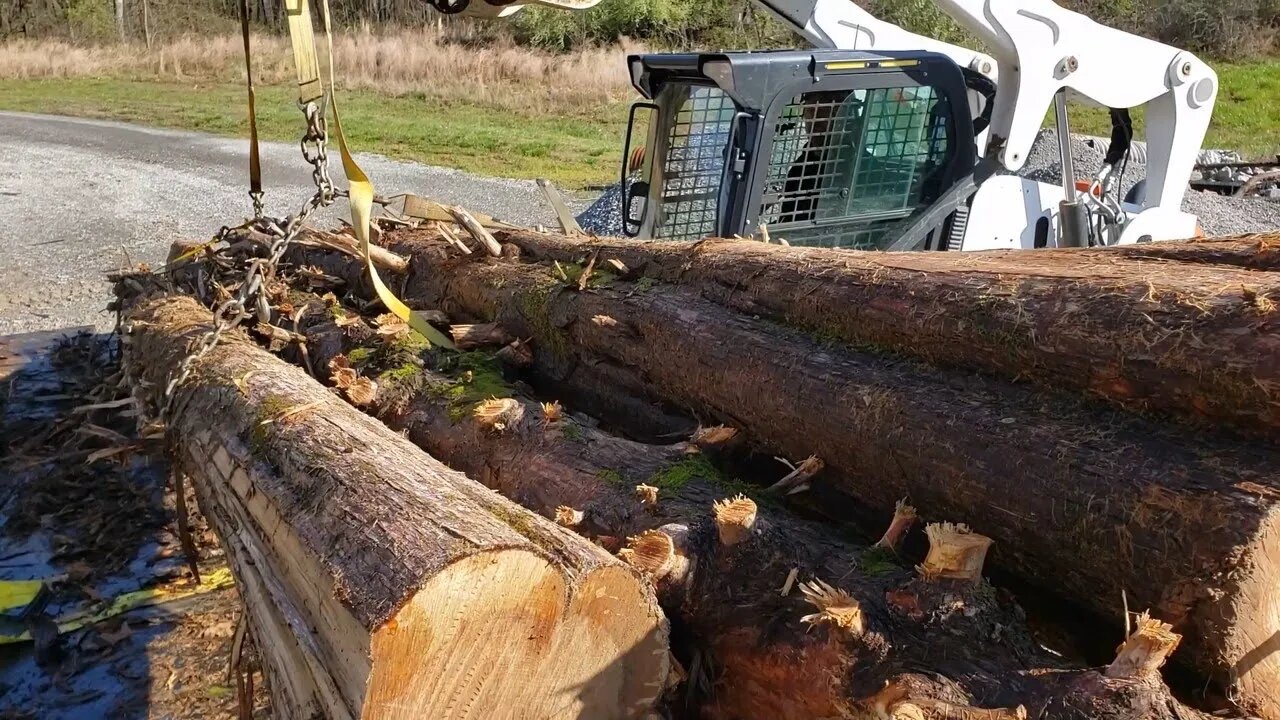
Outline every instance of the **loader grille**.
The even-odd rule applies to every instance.
[[[732,100],[718,87],[676,86],[675,90],[687,95],[673,116],[667,139],[668,149],[663,167],[660,213],[654,237],[670,239],[699,239],[715,233],[721,180],[723,175],[726,149],[736,108]]]
[[[927,86],[806,92],[793,98],[780,115],[774,131],[759,216],[774,237],[783,237],[793,244],[833,247],[874,248],[899,221],[937,196],[928,180],[945,166],[950,151],[946,99]]]

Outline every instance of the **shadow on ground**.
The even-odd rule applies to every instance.
[[[236,680],[227,666],[240,607],[211,533],[198,519],[193,534],[202,556],[203,583],[196,584],[172,529],[173,495],[165,490],[168,469],[156,443],[139,439],[132,407],[120,387],[113,338],[76,328],[61,331],[0,337],[0,581],[41,580],[44,585],[32,599],[20,594],[0,615],[0,719],[159,718],[238,718]],[[265,695],[259,685],[253,715],[266,717]]]

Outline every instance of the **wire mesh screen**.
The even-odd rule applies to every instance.
[[[736,108],[732,100],[719,88],[686,86],[675,89],[688,94],[673,117],[668,137],[668,151],[664,162],[659,221],[654,232],[654,237],[676,239],[700,239],[715,232],[719,194],[731,124]]]
[[[793,97],[776,123],[759,217],[775,236],[783,236],[792,244],[864,248],[875,247],[900,219],[931,200],[938,190],[928,183],[945,165],[950,149],[946,99],[927,86],[812,92]]]

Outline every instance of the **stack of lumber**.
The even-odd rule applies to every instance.
[[[723,241],[643,244],[522,232],[498,233],[502,257],[461,253],[430,229],[384,233],[385,247],[408,260],[403,294],[413,306],[442,310],[455,322],[494,324],[517,342],[498,353],[518,362],[542,401],[558,399],[632,438],[653,440],[701,423],[729,425],[748,448],[806,461],[783,488],[870,534],[882,528],[903,497],[929,520],[962,522],[994,540],[990,559],[1003,570],[1118,627],[1128,610],[1148,609],[1183,638],[1172,660],[1238,708],[1269,720],[1280,718],[1280,464],[1275,452],[1279,359],[1275,328],[1280,277],[1272,273],[1275,237],[1261,236],[1105,250],[965,255],[852,253]],[[523,483],[499,460],[498,447],[472,449],[472,475],[549,516],[553,504],[594,517],[579,505],[599,496],[578,474],[574,493],[549,482]],[[434,453],[445,456],[444,431],[418,429],[401,415],[412,403],[383,409]],[[358,279],[341,258],[309,250],[305,259],[334,276]],[[1008,707],[1036,702],[965,687],[966,698]],[[523,427],[505,414],[532,410],[511,394],[512,405],[491,408],[503,426]],[[638,526],[605,521],[587,533],[621,538]],[[511,450],[536,467],[537,453]],[[847,697],[867,698],[860,686]]]

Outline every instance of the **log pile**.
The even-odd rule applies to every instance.
[[[1078,389],[1128,408],[1163,411],[1205,421],[1206,425],[1228,424],[1271,440],[1280,439],[1280,337],[1272,331],[1280,322],[1274,299],[1280,298],[1280,277],[1256,270],[1273,270],[1280,235],[1250,236],[1194,243],[1168,243],[1082,251],[1050,249],[1030,257],[1020,251],[972,253],[860,253],[719,240],[649,243],[555,236],[530,232],[504,232],[501,237],[531,258],[572,264],[594,254],[619,260],[634,274],[677,285],[734,310],[797,327],[843,343],[887,350],[943,365],[984,370],[1004,377],[1034,380],[1048,386]]]
[[[653,582],[664,609],[681,629],[679,682],[686,686],[682,705],[710,718],[800,718],[872,715],[893,718],[1204,718],[1171,698],[1157,671],[1176,634],[1152,644],[1135,635],[1112,668],[1083,669],[1040,648],[1027,629],[1019,609],[981,580],[982,560],[990,539],[949,522],[928,525],[931,550],[918,569],[895,553],[916,515],[910,507],[897,507],[881,542],[872,548],[843,538],[817,522],[801,520],[772,500],[754,501],[734,491],[748,490],[723,477],[705,457],[734,443],[735,431],[707,427],[685,443],[649,445],[610,435],[583,416],[570,416],[559,403],[533,400],[496,370],[499,352],[441,356],[426,350],[392,318],[379,317],[373,325],[332,301],[295,290],[285,303],[308,352],[283,351],[320,372],[332,385],[436,457],[497,491],[614,551]],[[509,341],[505,333],[467,331],[494,347]],[[204,374],[236,376],[238,369],[213,365]],[[367,395],[350,393],[360,378],[375,389]]]
[[[1258,237],[1092,251],[961,254],[846,253],[726,241],[639,244],[507,230],[467,247],[465,224],[447,238],[434,227],[383,232],[380,260],[410,305],[428,311],[465,351],[451,354],[425,347],[391,316],[378,317],[358,262],[331,236],[291,251],[291,287],[275,287],[275,327],[256,328],[266,343],[428,453],[429,468],[461,470],[508,500],[593,541],[643,574],[676,629],[666,700],[692,717],[1093,718],[1202,718],[1170,696],[1159,674],[1165,659],[1187,671],[1184,693],[1208,709],[1231,708],[1280,720],[1280,462],[1270,444],[1280,423],[1275,394],[1273,238]],[[1093,669],[1044,651],[1014,604],[980,578],[986,561],[1086,613],[1122,643],[1110,665]],[[217,301],[218,264],[184,268],[186,285],[208,305]],[[732,479],[727,467],[761,474],[760,453],[795,459],[792,469],[757,485]]]
[[[525,344],[532,383],[634,437],[650,439],[690,429],[688,418],[733,426],[756,449],[797,459],[817,456],[824,470],[794,488],[842,521],[877,528],[904,496],[935,518],[967,523],[995,540],[991,559],[1001,568],[1116,625],[1127,607],[1148,610],[1184,637],[1172,659],[1246,709],[1269,720],[1280,717],[1280,604],[1279,573],[1280,465],[1272,448],[1235,433],[1267,434],[1275,361],[1267,237],[1081,254],[1073,272],[1060,253],[979,256],[838,254],[717,241],[642,246],[523,233],[498,233],[505,247],[501,258],[465,256],[421,230],[387,234],[387,246],[411,261],[404,292],[412,304],[444,310],[456,321],[497,324]],[[1181,361],[1161,364],[1122,341],[1140,330],[1149,339],[1182,334]],[[839,320],[820,331],[814,295],[857,309],[880,301],[878,279],[889,277],[884,308],[825,316]],[[1091,304],[1081,332],[1055,323],[1054,311],[1096,301],[1101,294],[1110,305]],[[948,306],[988,308],[983,322],[946,323]],[[1198,415],[1236,424],[1233,432],[1205,430],[1183,422]],[[911,345],[911,327],[927,329],[937,338]],[[1104,375],[1131,390],[1105,393]],[[1118,409],[1084,398],[1091,389]],[[1005,281],[1020,285],[1017,294],[1000,290]],[[1000,354],[1029,358],[1024,366]]]
[[[180,386],[167,430],[177,466],[193,480],[201,508],[221,537],[246,602],[250,623],[266,662],[276,718],[510,718],[513,706],[532,718],[645,718],[652,710],[667,676],[667,626],[650,589],[636,571],[580,537],[504,499],[439,462],[244,337],[233,333],[195,364],[191,379]],[[139,390],[163,388],[191,347],[211,326],[212,315],[189,297],[138,301],[126,315],[126,367]]]
[[[1153,667],[1119,671],[1115,678],[1074,669],[1036,645],[1015,608],[998,600],[980,580],[983,561],[971,552],[975,540],[984,549],[990,541],[979,534],[930,526],[937,539],[921,573],[903,565],[894,554],[915,510],[899,506],[879,548],[848,541],[773,504],[762,506],[742,495],[703,456],[733,441],[733,431],[708,427],[687,442],[654,446],[617,437],[566,414],[558,404],[537,402],[515,388],[474,377],[493,368],[472,367],[470,381],[420,367],[409,379],[402,354],[389,350],[374,329],[358,321],[338,324],[321,312],[306,332],[313,359],[326,368],[336,358],[359,357],[362,374],[377,378],[381,390],[369,409],[431,454],[508,497],[619,552],[654,580],[662,604],[721,671],[705,711],[710,717],[799,719],[840,716],[843,711],[880,702],[905,719],[912,708],[938,704],[926,717],[1018,717],[1019,706],[1034,718],[1055,707],[1056,717],[1167,717],[1168,699]],[[464,394],[478,382],[485,385],[486,400]],[[1146,678],[1138,692],[1118,678]],[[906,671],[927,667],[936,677]]]

